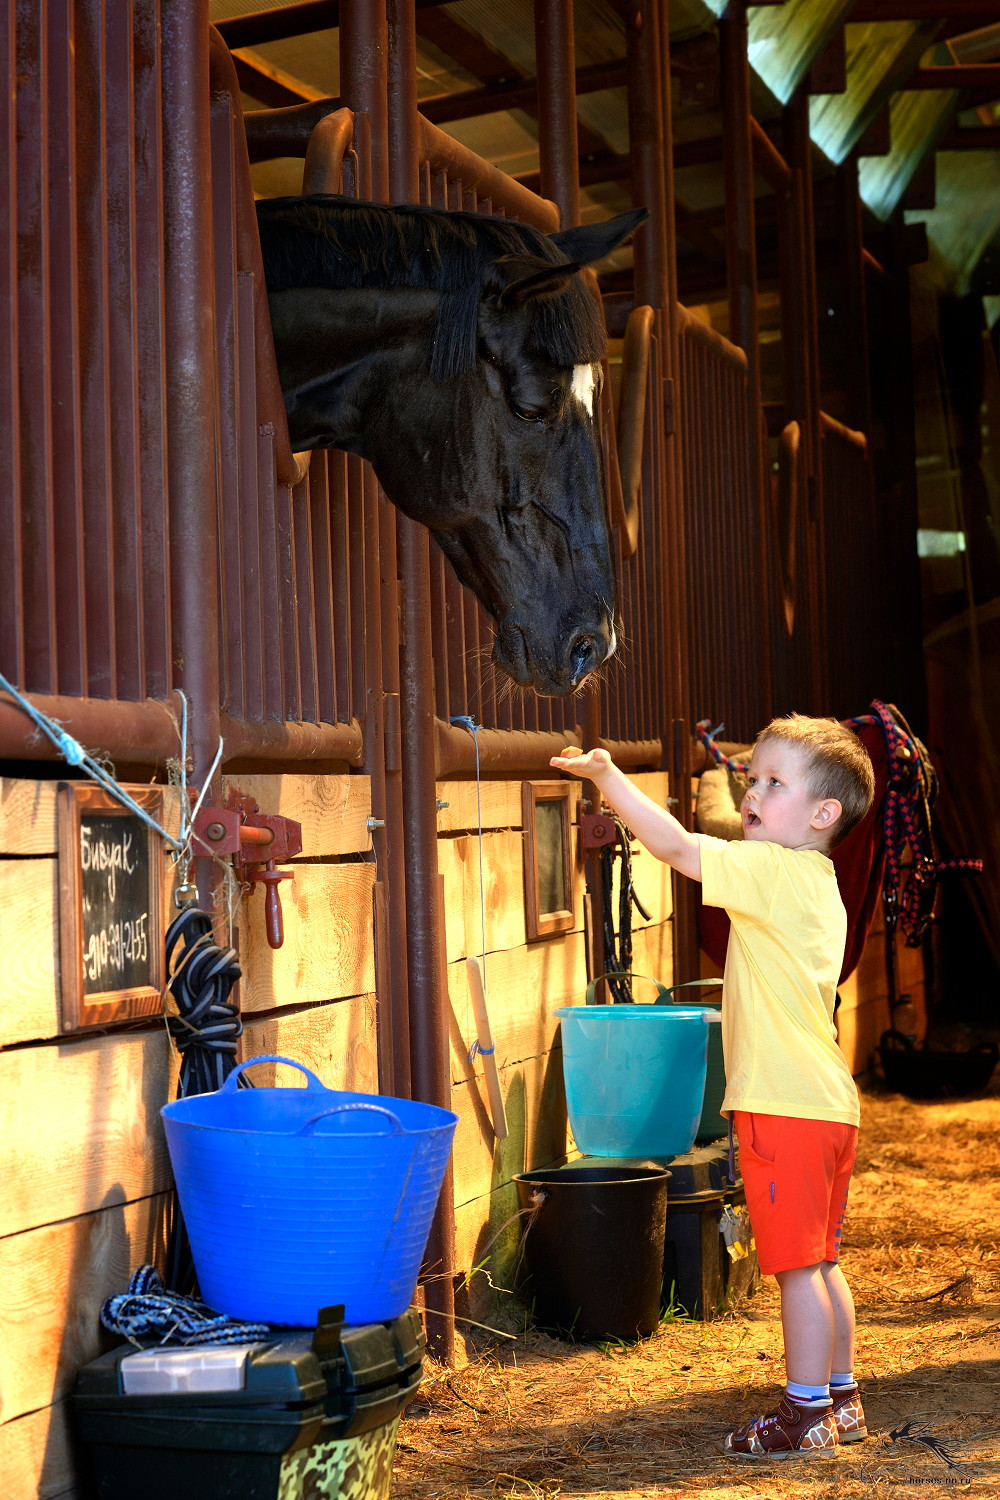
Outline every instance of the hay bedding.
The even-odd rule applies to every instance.
[[[567,1345],[530,1331],[513,1342],[484,1339],[457,1372],[430,1365],[421,1395],[401,1424],[392,1500],[469,1500],[473,1497],[667,1497],[844,1500],[865,1496],[1000,1494],[1000,1078],[988,1097],[972,1101],[917,1103],[886,1093],[866,1093],[858,1163],[845,1230],[844,1268],[857,1298],[859,1373],[870,1434],[869,1442],[842,1449],[833,1460],[805,1459],[759,1465],[724,1458],[717,1446],[727,1428],[773,1404],[783,1377],[777,1287],[771,1279],[741,1308],[710,1324],[666,1321],[650,1339],[628,1348]],[[929,1444],[943,1443],[955,1469]]]

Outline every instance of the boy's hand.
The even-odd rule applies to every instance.
[[[577,747],[571,745],[560,755],[551,758],[550,765],[559,769],[599,784],[602,778],[614,765],[607,750],[597,749],[585,753]]]

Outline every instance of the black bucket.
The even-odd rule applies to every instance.
[[[887,1087],[914,1099],[958,1098],[983,1093],[989,1085],[1000,1055],[1000,1050],[995,1043],[983,1043],[966,1051],[958,1052],[935,1051],[915,1047],[910,1037],[893,1029],[882,1033],[878,1051]]]
[[[535,1170],[515,1177],[521,1209],[539,1208],[526,1231],[524,1247],[529,1280],[526,1288],[538,1325],[574,1339],[633,1339],[650,1335],[659,1323],[662,1262],[669,1172],[654,1165],[602,1166],[572,1164],[561,1168]]]
[[[662,1276],[664,1304],[697,1319],[710,1319],[726,1301],[724,1261],[726,1257],[720,1233],[720,1224],[725,1198],[722,1190],[709,1188],[681,1197],[671,1196],[669,1220],[666,1226]]]

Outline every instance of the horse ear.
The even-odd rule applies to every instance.
[[[554,233],[549,237],[557,247],[580,267],[597,261],[609,254],[627,239],[649,216],[649,209],[640,208],[627,211],[607,221],[584,225]]]
[[[545,265],[540,269],[507,284],[497,297],[497,307],[502,313],[514,310],[529,300],[553,295],[562,290],[582,267],[576,261],[554,265]]]

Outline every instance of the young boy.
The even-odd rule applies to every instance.
[[[723,989],[723,1041],[727,1086],[723,1107],[734,1121],[748,1206],[762,1272],[775,1275],[780,1288],[787,1385],[778,1408],[726,1435],[724,1451],[752,1458],[833,1455],[839,1442],[856,1442],[868,1436],[853,1371],[854,1312],[852,1296],[837,1260],[860,1117],[857,1089],[836,1040],[832,1009],[846,942],[846,916],[829,853],[864,816],[874,796],[874,774],[869,756],[857,736],[836,721],[795,715],[769,723],[754,746],[742,808],[744,841],[730,842],[690,832],[631,783],[603,750],[555,756],[551,764],[590,780],[651,853],[702,885],[705,904],[723,907],[732,918]]]

